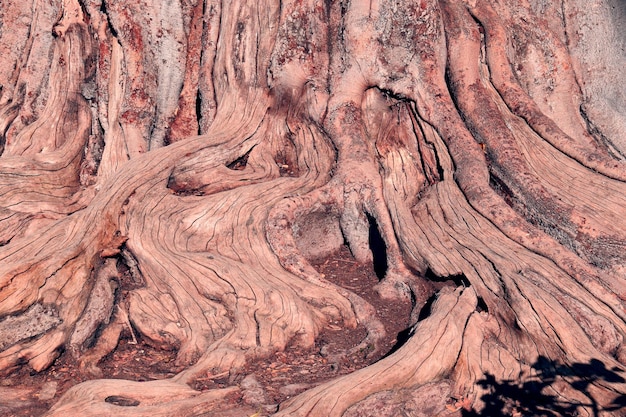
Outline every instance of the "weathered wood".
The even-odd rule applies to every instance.
[[[360,415],[384,402],[393,414],[396,402],[431,398],[430,413],[482,410],[498,414],[490,395],[527,389],[526,382],[544,379],[540,395],[564,413],[623,412],[626,320],[626,148],[623,135],[626,124],[622,42],[626,13],[616,0],[543,2],[427,0],[371,1],[163,1],[38,0],[3,4],[0,10],[0,275],[0,372],[7,374],[23,365],[42,372],[65,350],[97,379],[97,362],[113,350],[125,328],[157,347],[176,351],[181,372],[169,380],[144,382],[92,380],[68,390],[48,415],[198,415],[227,407],[229,397],[241,395],[236,376],[245,363],[264,359],[290,345],[313,347],[319,334],[332,323],[366,329],[363,341],[354,348],[376,352],[386,331],[373,306],[358,295],[327,280],[309,262],[347,245],[357,262],[368,263],[383,255],[386,266],[375,289],[390,302],[412,299],[414,330],[398,351],[364,369],[311,388],[280,405],[278,415],[326,416]],[[228,374],[233,387],[202,393],[189,387],[198,377]],[[373,252],[369,231],[380,234],[385,254]],[[457,288],[436,290],[444,280],[454,281]]]
[[[139,416],[175,416],[179,417],[199,415],[216,410],[216,406],[221,401],[230,396],[237,396],[239,389],[235,387],[204,392],[195,391],[186,386],[167,381],[152,381],[139,383],[131,381],[117,380],[100,380],[92,382],[86,382],[70,389],[45,416],[62,416],[79,414],[86,416],[122,415]]]
[[[469,316],[476,308],[476,294],[471,289],[451,291],[443,291],[433,306],[433,312],[431,316],[417,324],[408,342],[394,354],[368,367],[316,387],[285,403],[278,416],[298,416],[315,415],[340,416],[352,405],[373,393],[385,390],[403,388],[422,385],[432,381],[437,381],[449,374],[458,357],[463,339],[462,335]]]

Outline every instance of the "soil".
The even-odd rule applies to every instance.
[[[359,295],[375,307],[380,320],[386,327],[387,335],[379,352],[368,357],[365,352],[351,351],[366,335],[365,328],[346,329],[338,323],[331,323],[319,336],[315,347],[306,350],[289,346],[282,352],[278,352],[268,359],[248,364],[237,376],[215,375],[199,379],[192,385],[195,389],[204,390],[236,384],[256,387],[259,395],[246,398],[246,389],[243,396],[232,400],[238,402],[231,407],[258,411],[257,415],[265,415],[272,412],[279,403],[303,391],[329,380],[367,366],[377,361],[396,348],[402,343],[408,327],[412,306],[410,301],[389,302],[380,298],[373,288],[379,281],[372,265],[364,265],[355,261],[347,248],[343,247],[338,253],[313,262],[313,266],[329,280]],[[43,415],[70,387],[94,377],[81,371],[70,355],[64,353],[45,372],[35,373],[24,367],[0,381],[0,416],[34,417]],[[122,337],[116,349],[99,363],[103,378],[117,378],[142,381],[172,377],[181,370],[174,365],[176,352],[156,349],[140,339],[135,343],[128,334]],[[4,390],[9,387],[11,395],[3,395]]]

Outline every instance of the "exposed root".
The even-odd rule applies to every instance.
[[[394,354],[368,367],[316,387],[297,397],[286,402],[276,416],[341,416],[349,406],[373,393],[384,389],[416,386],[441,379],[447,375],[454,366],[461,347],[463,333],[468,318],[476,306],[476,296],[472,289],[463,290],[459,289],[453,291],[444,289],[433,307],[433,314],[427,319],[419,323],[415,328],[413,336]]]
[[[70,389],[45,416],[49,417],[73,415],[95,416],[123,414],[133,416],[163,416],[175,414],[179,416],[195,416],[202,413],[214,410],[224,410],[229,397],[236,396],[240,390],[236,387],[202,392],[192,390],[188,386],[165,380],[161,381],[137,382],[121,380],[100,380],[85,382]]]
[[[433,412],[539,413],[516,399],[502,400],[504,409],[492,409],[504,391],[526,396],[538,383],[537,397],[562,411],[593,415],[623,407],[626,322],[624,201],[626,172],[609,137],[601,137],[580,114],[582,82],[575,77],[566,30],[540,20],[538,6],[522,2],[376,1],[319,2],[315,1],[250,2],[138,4],[66,0],[58,7],[40,2],[30,11],[17,4],[7,4],[18,37],[0,37],[0,46],[17,64],[0,69],[0,372],[7,373],[23,365],[41,372],[65,350],[75,356],[83,370],[100,377],[97,361],[113,351],[124,329],[154,347],[176,352],[177,375],[168,380],[144,382],[98,380],[77,385],[61,398],[48,415],[192,415],[222,411],[249,393],[234,387],[201,393],[188,387],[193,381],[222,376],[234,386],[247,363],[267,358],[287,347],[311,348],[322,331],[336,323],[349,328],[365,327],[365,338],[347,353],[377,354],[386,330],[371,303],[324,278],[310,263],[346,244],[358,264],[373,264],[380,282],[374,288],[388,302],[412,300],[414,330],[399,349],[375,364],[305,391],[279,407],[278,415],[327,416],[356,415],[370,403],[433,395]],[[454,281],[455,289],[446,286],[428,279]],[[16,39],[16,53],[5,39]]]

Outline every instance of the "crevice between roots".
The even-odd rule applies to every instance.
[[[369,244],[373,259],[373,266],[375,273],[379,280],[382,280],[385,276],[388,270],[387,249],[385,242],[381,234],[377,223],[374,217],[369,214],[366,214],[369,225]]]

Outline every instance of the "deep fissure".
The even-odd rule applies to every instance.
[[[387,247],[378,227],[378,225],[375,218],[369,214],[367,214],[367,218],[369,225],[369,244],[373,259],[373,265],[374,271],[379,280],[382,280],[385,276],[388,270],[387,251]]]

